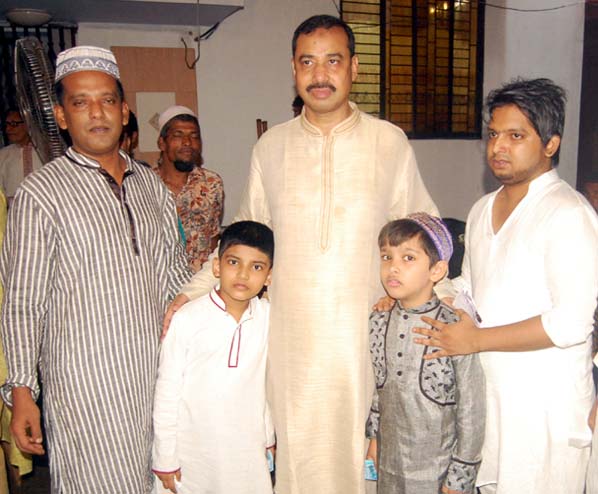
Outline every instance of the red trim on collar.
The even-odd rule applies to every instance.
[[[240,351],[241,342],[241,338],[242,322],[236,328],[232,338],[229,352],[228,365],[229,368],[236,368],[238,367]]]
[[[222,299],[218,296],[216,290],[214,289],[210,292],[209,296],[210,300],[220,309],[224,312],[226,312],[225,304],[223,307],[220,303],[223,303]]]

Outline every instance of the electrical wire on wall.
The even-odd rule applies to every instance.
[[[200,45],[202,40],[206,40],[210,38],[218,28],[220,24],[220,21],[215,24],[202,34],[200,32],[200,4],[199,0],[197,0],[196,7],[196,17],[197,35],[193,39],[197,44],[197,56],[190,64],[188,58],[188,51],[190,50],[183,36],[181,39],[185,49],[185,63],[187,67],[191,70],[195,69],[196,65],[200,58]],[[190,31],[189,34],[191,36],[194,34]]]
[[[507,10],[519,12],[546,12],[553,11],[576,6],[581,5],[587,4],[591,6],[598,6],[598,3],[590,1],[587,2],[583,1],[579,1],[561,5],[553,7],[542,8],[536,9],[529,9],[510,7],[503,6],[489,3],[484,0],[480,0],[480,3],[486,5],[484,6],[503,10]]]

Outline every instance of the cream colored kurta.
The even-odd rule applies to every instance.
[[[373,382],[368,346],[368,317],[372,303],[382,294],[379,278],[377,235],[387,221],[419,210],[437,214],[437,210],[421,180],[412,149],[399,127],[360,112],[353,106],[353,114],[324,137],[303,115],[271,129],[263,135],[254,148],[248,182],[236,221],[250,219],[266,223],[274,230],[276,250],[271,290],[271,324],[269,350],[269,393],[277,437],[277,493],[348,494],[365,492],[363,474],[365,423],[372,396]],[[215,281],[204,268],[182,291],[193,298],[209,291]]]

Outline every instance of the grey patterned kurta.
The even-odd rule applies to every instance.
[[[421,358],[435,349],[414,343],[413,327],[428,326],[420,320],[423,315],[445,322],[458,320],[451,309],[435,297],[424,305],[411,309],[403,309],[398,301],[391,312],[373,312],[370,318],[370,347],[376,382],[376,391],[366,429],[367,437],[378,437],[378,494],[437,494],[444,483],[450,489],[469,493],[473,492],[484,435],[485,409],[484,377],[477,355],[437,359],[426,361]]]
[[[128,164],[121,188],[96,162],[69,149],[66,155],[49,163],[26,179],[17,193],[10,212],[1,260],[2,280],[5,290],[2,319],[2,335],[9,371],[7,385],[2,388],[3,398],[10,400],[10,384],[26,385],[37,392],[36,366],[38,362],[44,387],[45,420],[52,478],[52,494],[142,494],[151,492],[153,481],[151,472],[152,408],[161,324],[167,303],[190,274],[178,235],[175,205],[169,192],[151,170],[121,154]]]

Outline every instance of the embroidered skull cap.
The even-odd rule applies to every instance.
[[[120,75],[117,63],[114,54],[109,50],[103,48],[91,46],[77,46],[61,52],[58,56],[56,66],[55,82],[59,81],[68,75],[76,72],[85,71],[98,71],[103,72],[119,80]]]
[[[406,219],[413,221],[422,228],[433,242],[438,252],[440,260],[449,261],[453,252],[453,246],[452,237],[445,223],[439,218],[424,212],[418,212],[407,215]]]

